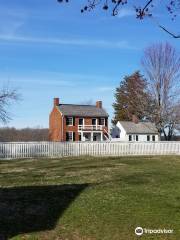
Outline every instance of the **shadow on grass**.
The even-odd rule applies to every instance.
[[[20,187],[6,188],[0,188],[0,240],[3,239],[4,240],[19,234],[28,233],[36,231],[42,231],[49,230],[53,229],[56,225],[56,223],[63,213],[68,207],[75,199],[89,184],[70,184],[66,185],[34,186]]]

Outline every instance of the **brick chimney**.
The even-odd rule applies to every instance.
[[[137,116],[136,115],[132,115],[132,122],[136,123],[135,124],[139,123],[139,120]]]
[[[96,101],[96,107],[98,108],[102,108],[102,101]]]
[[[59,106],[59,98],[54,98],[54,107],[57,106]]]

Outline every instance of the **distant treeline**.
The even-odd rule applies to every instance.
[[[4,128],[0,128],[0,142],[19,142],[38,141],[49,141],[48,134],[49,136],[49,129],[45,128],[25,128],[21,129],[11,128],[6,127]],[[180,136],[173,136],[172,140],[175,141],[180,141]],[[166,140],[165,139],[164,140],[162,136],[162,141]]]
[[[180,141],[180,136],[178,135],[179,136],[173,135],[171,141]],[[166,141],[164,137],[162,135],[161,140],[162,141]]]
[[[10,128],[6,127],[8,128],[0,128],[0,142],[13,142],[38,141],[48,141],[48,129],[46,128],[26,128],[22,129]]]

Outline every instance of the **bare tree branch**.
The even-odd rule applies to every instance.
[[[154,121],[159,132],[159,133],[164,132],[165,138],[166,136],[168,141],[172,136],[174,127],[176,123],[180,120],[178,114],[179,110],[180,94],[180,56],[172,46],[169,43],[163,44],[162,43],[153,45],[145,50],[144,56],[142,62],[144,69],[147,75],[150,88],[150,92],[155,104],[152,112],[150,113],[152,121]],[[168,127],[169,129],[168,136],[165,135]]]
[[[89,11],[93,10],[99,5],[101,5],[103,10],[109,10],[112,12],[112,16],[117,16],[120,10],[120,7],[125,5],[130,2],[127,0],[87,0],[87,4],[81,9],[81,12]],[[135,6],[135,14],[138,19],[142,20],[146,17],[152,17],[153,15],[153,9],[155,5],[154,3],[157,2],[154,0],[146,0],[145,3],[140,6]],[[163,6],[164,6],[171,17],[173,21],[177,16],[176,12],[180,10],[180,0],[165,0],[167,1],[162,1],[162,3],[160,7],[162,10]],[[157,23],[158,27],[172,37],[178,39],[180,38],[180,34],[178,34],[174,33],[161,24]],[[56,0],[60,3],[65,2],[69,2],[69,0]]]
[[[2,88],[4,89],[0,90],[0,121],[4,123],[6,123],[10,120],[11,120],[10,112],[7,110],[10,104],[15,101],[15,102],[20,100],[20,96],[17,91],[18,90],[6,88]]]
[[[149,0],[145,5],[146,6],[137,8],[135,6],[137,14],[137,18],[143,19],[146,15],[147,17],[147,12],[149,12],[149,8],[147,7],[151,6],[149,5],[153,3],[153,0]],[[148,16],[151,16],[151,14],[148,14]]]
[[[160,28],[170,35],[174,38],[180,38],[180,34],[178,35],[171,32],[164,27],[165,26],[159,25]]]

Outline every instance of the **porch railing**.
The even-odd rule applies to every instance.
[[[78,125],[78,131],[102,131],[104,126],[102,125]]]

